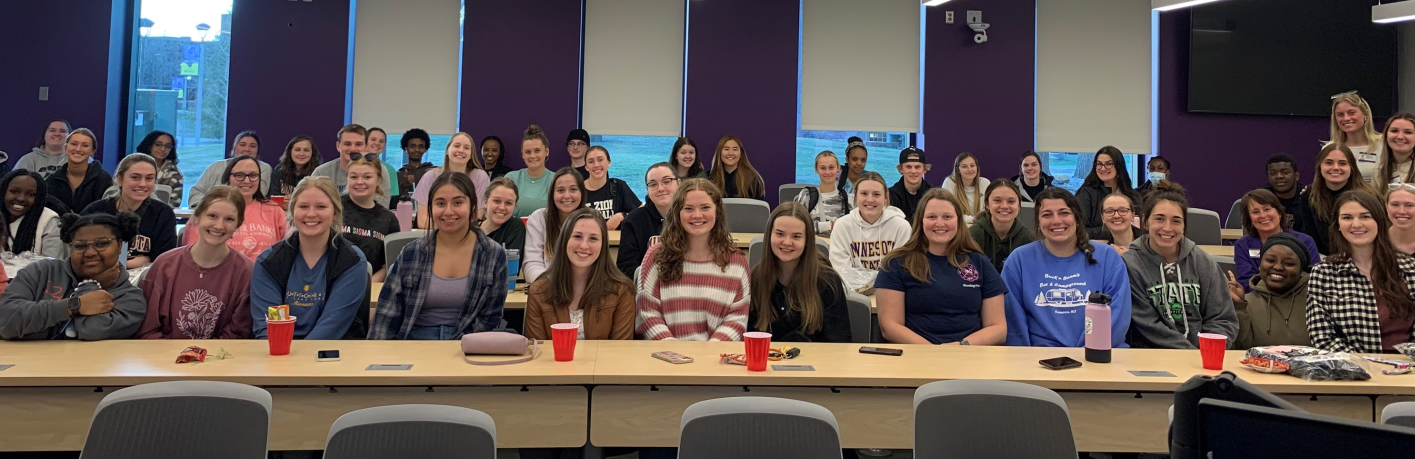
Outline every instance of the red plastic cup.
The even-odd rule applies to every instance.
[[[286,208],[285,207],[286,196],[273,196],[269,198],[282,208]]]
[[[552,324],[552,337],[555,356],[555,361],[564,362],[572,361],[574,357],[575,349],[578,338],[578,325],[571,323]]]
[[[766,371],[770,344],[771,334],[764,332],[748,332],[743,335],[746,348],[746,356],[747,366],[749,371]]]
[[[1222,370],[1226,348],[1227,336],[1213,333],[1198,333],[1200,351],[1204,370]]]
[[[289,320],[279,321],[267,321],[267,333],[270,355],[289,355],[294,333],[296,318],[292,316]]]

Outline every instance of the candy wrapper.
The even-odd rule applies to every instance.
[[[745,366],[746,364],[745,358],[744,354],[721,354],[721,362],[725,364],[741,365]]]
[[[1395,349],[1408,358],[1415,360],[1415,343],[1403,343],[1395,345]]]
[[[1308,346],[1269,346],[1251,348],[1240,363],[1252,370],[1267,373],[1286,373],[1311,381],[1360,381],[1369,380],[1370,376],[1354,357],[1345,353],[1333,353]]]
[[[1305,346],[1268,346],[1266,347],[1256,347],[1249,349],[1244,358],[1240,363],[1252,370],[1264,373],[1285,373],[1289,371],[1291,358],[1326,352],[1319,349]]]
[[[193,362],[204,362],[207,354],[206,350],[200,347],[190,346],[185,349],[181,352],[176,360],[178,364]]]

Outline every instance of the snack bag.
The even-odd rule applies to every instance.
[[[1347,353],[1323,353],[1292,358],[1289,362],[1290,368],[1288,373],[1308,381],[1365,381],[1371,379],[1370,374],[1363,368],[1355,357]]]
[[[1290,368],[1290,360],[1295,357],[1323,353],[1320,349],[1304,346],[1283,345],[1279,346],[1254,347],[1248,350],[1244,358],[1240,363],[1252,370],[1264,373],[1287,373]]]

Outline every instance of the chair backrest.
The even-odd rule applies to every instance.
[[[1016,222],[1029,229],[1035,232],[1035,204],[1031,202],[1022,202],[1020,205],[1020,210],[1017,217]]]
[[[484,412],[468,408],[438,405],[409,404],[376,407],[357,410],[343,415],[332,424],[327,439],[324,456],[328,459],[368,459],[398,457],[415,457],[421,459],[451,459],[455,458],[492,459],[496,458],[496,429],[494,420]]]
[[[423,236],[427,234],[427,230],[412,230],[386,235],[384,239],[385,249],[385,259],[388,260],[388,264],[391,265],[393,260],[396,260],[404,247],[415,239]]]
[[[1415,402],[1397,402],[1389,405],[1381,411],[1381,423],[1415,428]]]
[[[170,185],[160,184],[154,185],[153,194],[153,198],[164,203],[167,203],[173,191],[172,187]]]
[[[1236,273],[1236,265],[1232,256],[1211,256],[1217,263],[1222,275],[1226,276],[1225,273],[1232,272]]]
[[[771,210],[767,203],[760,200],[744,198],[726,198],[723,200],[727,219],[727,224],[730,232],[739,233],[764,233]]]
[[[1060,396],[1051,390],[1037,386],[1009,381],[979,380],[950,380],[930,383],[920,387],[914,396],[915,431],[914,458],[940,458],[1012,457],[1074,459],[1077,455],[1067,406]]]
[[[1187,219],[1185,223],[1187,237],[1199,245],[1222,245],[1220,217],[1216,212],[1210,210],[1195,208],[1189,208],[1187,215]]]
[[[752,238],[749,243],[748,254],[749,267],[755,267],[761,260],[764,254],[767,249],[764,237],[766,235],[760,235]],[[820,237],[816,237],[816,244],[820,255],[829,258],[829,241]]]
[[[849,291],[847,295],[848,318],[849,316],[852,338],[852,342],[857,343],[868,343],[872,342],[872,332],[871,328],[872,320],[872,314],[870,310],[870,298],[857,292]]]
[[[1232,205],[1224,223],[1224,229],[1242,229],[1242,219],[1243,209],[1241,209],[1241,205],[1242,199],[1237,199]]]
[[[698,402],[688,407],[682,414],[678,459],[711,459],[728,458],[753,459],[842,458],[837,421],[830,411],[816,404],[789,399],[766,397],[731,397]]]
[[[795,183],[784,184],[779,187],[779,204],[782,204],[793,201],[805,188],[814,185]]]
[[[146,384],[120,389],[108,395],[98,404],[80,459],[129,459],[167,457],[195,457],[217,459],[262,459],[266,457],[272,398],[266,390],[242,384],[213,381],[172,381]]]

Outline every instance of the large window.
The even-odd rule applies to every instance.
[[[156,129],[174,134],[180,158],[179,166],[184,177],[184,185],[189,189],[210,164],[224,157],[224,147],[231,36],[230,29],[233,0],[142,0],[139,14],[141,22],[133,72],[134,96],[131,103],[129,144],[124,151],[132,152],[146,135]]]
[[[1081,153],[1048,152],[1040,154],[1046,159],[1042,164],[1044,172],[1053,176],[1054,180],[1054,185],[1075,193],[1085,180],[1086,176],[1090,173],[1094,161],[1095,153]],[[1138,186],[1143,180],[1139,172],[1142,168],[1138,164],[1139,155],[1125,154],[1126,168],[1132,180],[1132,186]]]
[[[591,135],[591,145],[603,146],[610,154],[611,164],[608,177],[621,179],[627,183],[641,201],[646,202],[645,172],[652,164],[667,161],[677,138],[658,136],[635,136]],[[700,159],[711,158],[711,147],[705,147],[700,142],[698,152]],[[711,166],[706,161],[704,167]]]
[[[401,147],[402,134],[389,132],[387,136],[387,144],[381,159],[392,167],[395,171],[405,165],[408,161],[406,155]],[[447,145],[450,141],[451,135],[435,135],[429,134],[430,146],[421,160],[441,167],[444,162]],[[480,151],[474,148],[475,154],[480,155]]]
[[[909,146],[910,134],[901,132],[827,131],[800,130],[797,134],[795,183],[819,184],[819,177],[814,169],[815,159],[818,154],[826,150],[833,151],[841,163],[842,176],[848,166],[846,152],[849,137],[854,136],[860,137],[865,144],[868,154],[865,170],[881,174],[889,185],[894,184],[900,177],[897,167],[899,151]]]

